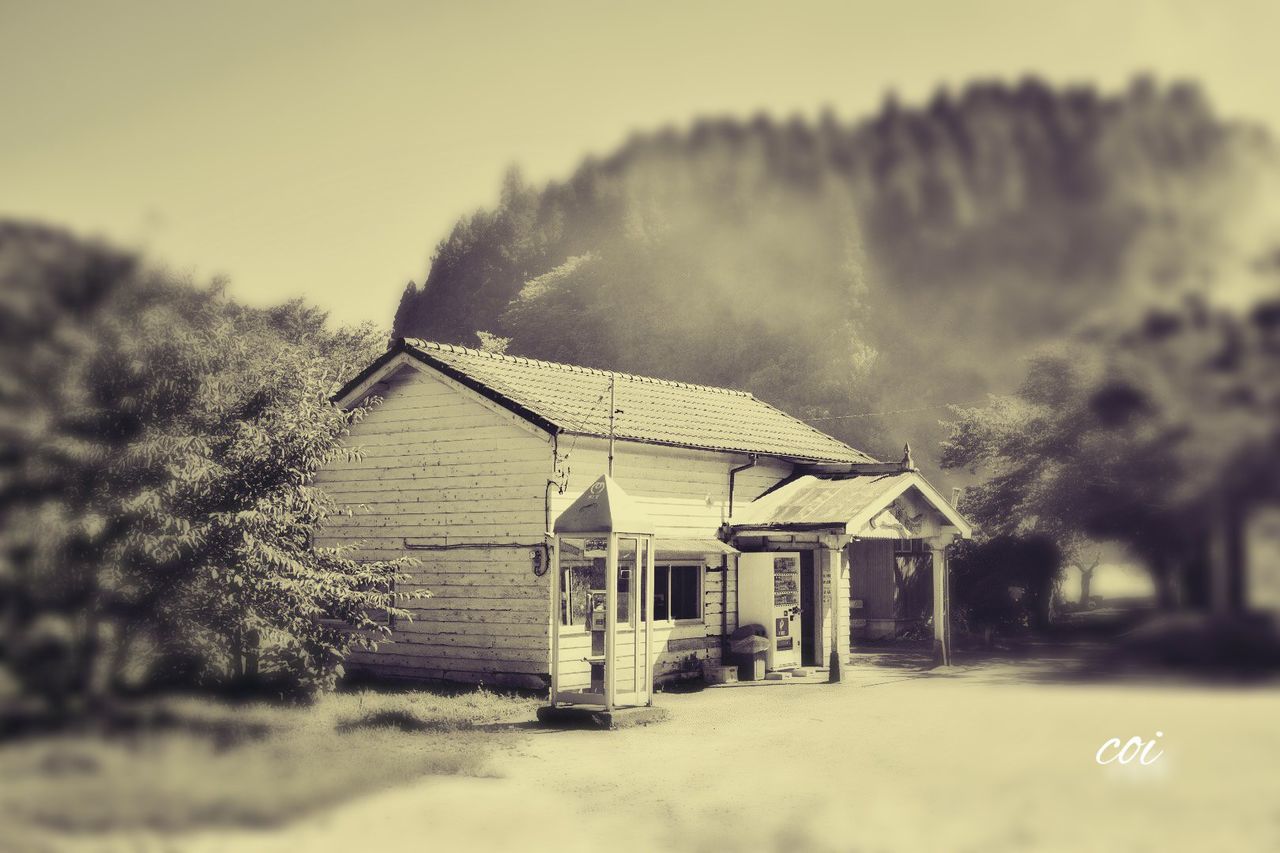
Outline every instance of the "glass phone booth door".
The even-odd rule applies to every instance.
[[[646,615],[649,604],[645,599],[649,592],[651,572],[648,541],[619,535],[617,542],[616,616],[615,652],[612,659],[616,662],[613,678],[616,705],[640,705],[646,703],[651,685],[646,683],[649,669],[645,664],[651,652]]]

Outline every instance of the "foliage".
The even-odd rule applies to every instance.
[[[980,542],[969,542],[959,545],[950,562],[953,597],[953,618],[971,630],[983,629],[1012,630],[1029,627],[1038,630],[1049,628],[1051,599],[1062,564],[1062,554],[1055,542],[1045,536],[1013,536],[1003,535]]]
[[[267,310],[248,309],[224,298],[217,287],[194,287],[144,267],[135,257],[34,227],[7,224],[0,232],[0,274],[4,276],[0,326],[5,373],[0,391],[0,513],[0,662],[26,689],[59,711],[74,711],[128,687],[148,686],[167,680],[188,683],[276,682],[281,691],[330,685],[352,643],[374,643],[387,629],[371,617],[378,611],[396,612],[398,564],[357,561],[352,554],[311,547],[310,535],[335,508],[311,483],[318,468],[343,450],[338,442],[363,410],[343,414],[326,400],[337,379],[371,358],[380,344],[370,328],[327,331],[323,314],[298,302]]]
[[[1044,534],[1069,551],[1083,537],[1120,542],[1147,564],[1170,604],[1179,597],[1202,598],[1205,554],[1218,522],[1225,522],[1234,541],[1250,505],[1276,498],[1280,472],[1280,308],[1264,302],[1247,315],[1192,299],[1176,309],[1151,310],[1139,324],[1116,323],[1098,330],[1074,349],[1037,358],[1017,394],[977,408],[959,409],[943,452],[943,464],[982,473],[985,481],[967,491],[961,509],[990,536]]]
[[[814,121],[703,119],[688,128],[638,135],[607,157],[587,160],[565,181],[536,189],[509,172],[497,206],[463,218],[438,246],[425,283],[405,290],[393,333],[474,345],[478,329],[509,341],[512,353],[747,389],[795,414],[809,417],[920,409],[1013,387],[1021,355],[1097,313],[1149,302],[1153,294],[1186,287],[1214,290],[1237,286],[1224,267],[1248,277],[1250,262],[1274,247],[1240,243],[1264,208],[1277,174],[1273,146],[1259,131],[1219,120],[1195,86],[1137,80],[1128,91],[1107,96],[1086,88],[1055,89],[1031,78],[1014,85],[979,83],[911,110],[891,101],[872,119],[846,124],[827,114]],[[895,414],[892,434],[873,416],[824,421],[821,425],[873,452],[888,453],[907,439],[920,448],[940,439],[935,412]]]

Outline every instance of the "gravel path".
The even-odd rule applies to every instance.
[[[528,730],[528,736],[493,759],[493,778],[436,778],[354,803],[276,834],[211,835],[153,848],[200,851],[504,850],[615,851],[667,849],[697,851],[956,850],[1280,850],[1280,690],[1038,683],[1053,666],[991,665],[940,676],[868,666],[852,667],[844,684],[805,682],[742,686],[660,696],[673,718],[657,726],[612,732]],[[1156,736],[1166,754],[1150,767],[1095,764],[1095,752],[1109,737]]]

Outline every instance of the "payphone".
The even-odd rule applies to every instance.
[[[606,639],[607,614],[606,605],[606,592],[602,590],[590,590],[588,599],[587,628],[591,636],[590,656],[587,660],[590,668],[590,683],[592,692],[604,693],[605,668],[604,662]]]

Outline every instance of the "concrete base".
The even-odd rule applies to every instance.
[[[933,668],[951,667],[951,654],[950,643],[935,638],[933,644],[932,660]]]
[[[781,681],[790,677],[789,674],[779,671],[774,671],[766,673],[765,680],[770,681]]]
[[[738,666],[703,666],[703,677],[705,682],[709,684],[719,684],[736,683],[738,680]]]
[[[547,726],[563,728],[581,728],[611,730],[662,722],[669,717],[669,710],[654,706],[647,706],[623,708],[607,711],[602,708],[590,706],[542,706],[537,709],[537,719]]]

